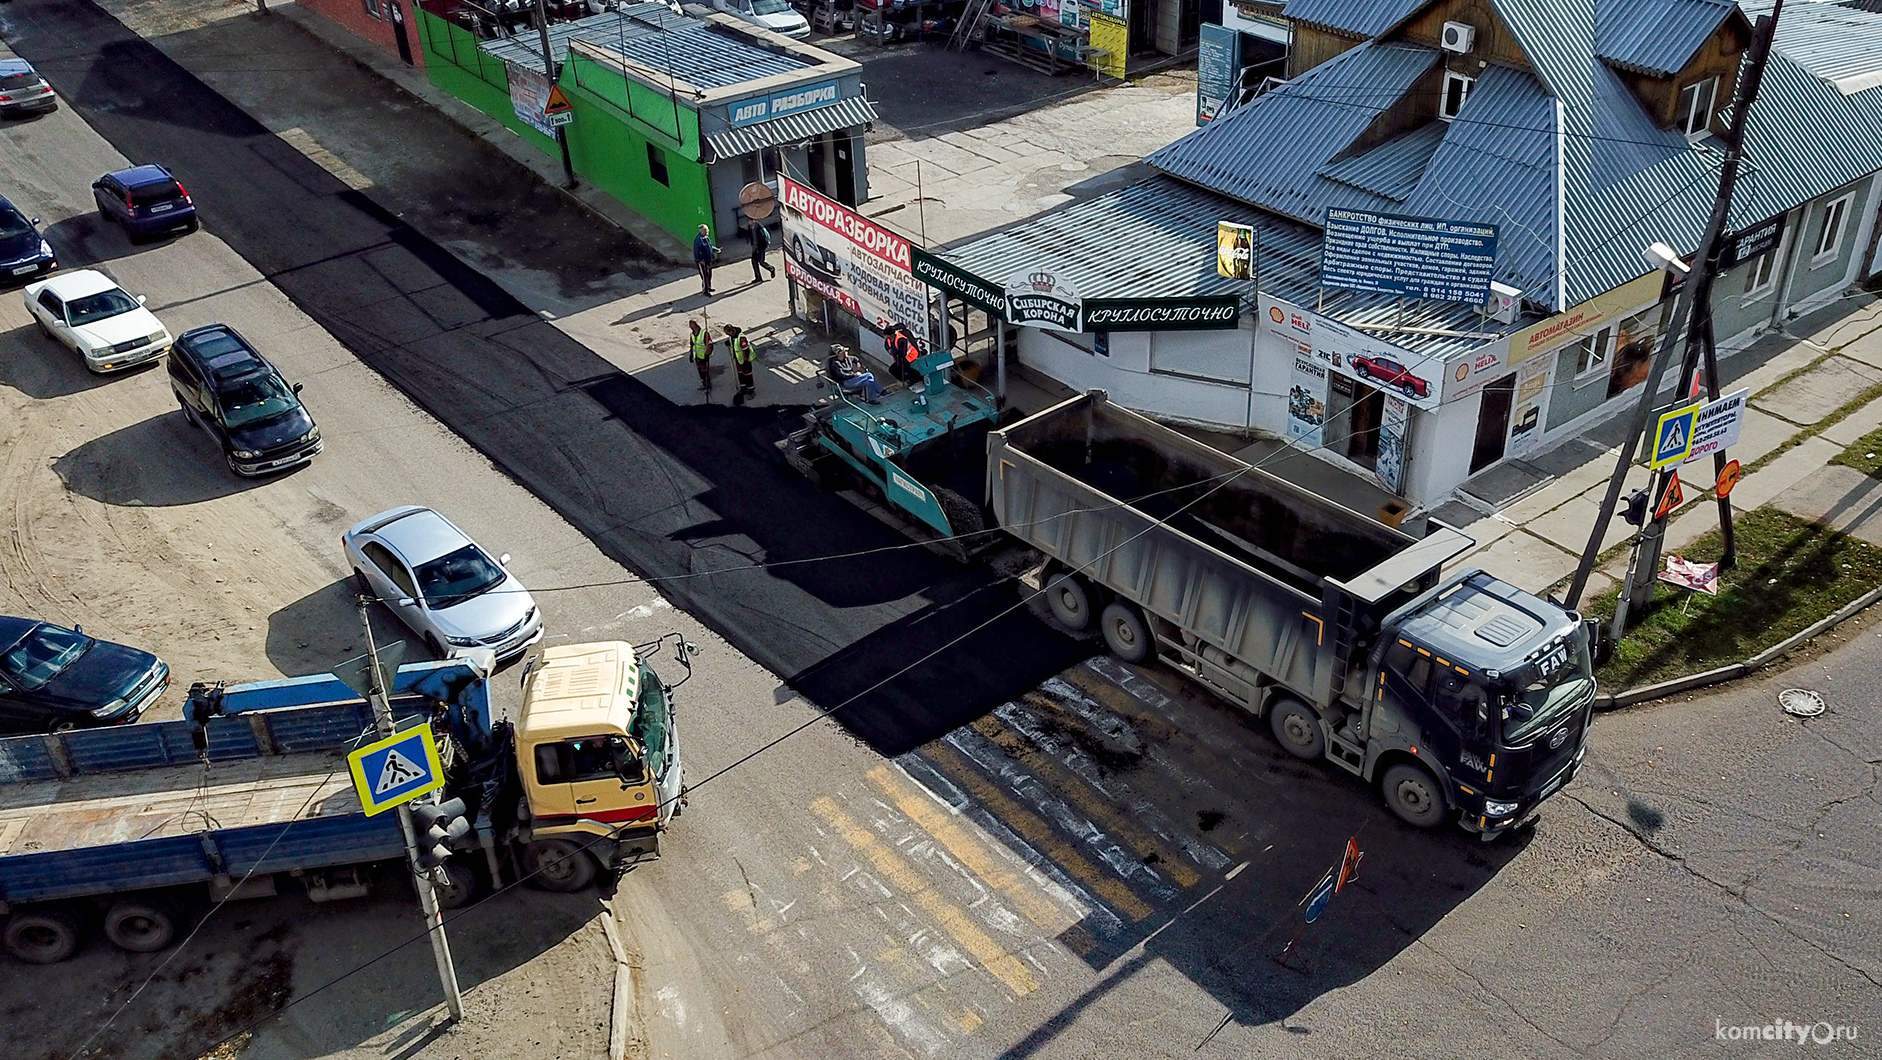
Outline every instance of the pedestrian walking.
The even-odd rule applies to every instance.
[[[711,392],[711,378],[710,359],[713,347],[713,341],[709,333],[703,330],[698,320],[689,320],[690,333],[690,357],[698,373],[700,380],[700,391]]]
[[[701,224],[693,244],[693,257],[702,282],[702,292],[709,297],[714,293],[712,289],[712,277],[713,265],[721,248],[713,244],[708,226]]]
[[[754,283],[762,283],[766,278],[759,270],[764,269],[775,279],[776,269],[766,261],[766,256],[771,244],[769,232],[763,224],[755,222],[750,226],[751,256]]]
[[[734,325],[726,325],[724,330],[735,369],[737,383],[734,405],[743,405],[747,399],[755,396],[754,353],[750,340],[742,333],[742,329]]]

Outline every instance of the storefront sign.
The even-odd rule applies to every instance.
[[[1510,365],[1519,364],[1534,356],[1579,338],[1612,317],[1632,312],[1642,306],[1658,300],[1662,283],[1662,273],[1655,271],[1592,298],[1550,318],[1517,332],[1511,336],[1508,358]]]
[[[1325,365],[1316,358],[1309,349],[1294,356],[1287,407],[1287,434],[1290,440],[1297,441],[1309,448],[1317,448],[1322,444],[1326,407],[1328,370]]]
[[[1005,287],[1006,320],[1011,323],[1070,333],[1080,332],[1083,303],[1077,292],[1053,272],[1042,268],[1018,273],[1009,279]]]
[[[737,101],[730,105],[731,125],[737,127],[808,111],[837,103],[841,98],[839,82],[832,80],[812,85],[796,86],[767,96]]]
[[[1780,215],[1762,223],[1728,235],[1724,239],[1721,254],[1720,269],[1729,268],[1775,249],[1781,244],[1785,226],[1786,216]]]
[[[1465,304],[1485,304],[1496,255],[1498,235],[1496,225],[1382,214],[1342,209],[1326,210],[1321,271],[1322,286],[1379,292]]]
[[[872,223],[847,208],[788,178],[780,178],[784,201],[783,248],[788,274],[802,285],[839,304],[878,330],[898,323],[920,329],[928,318],[928,291],[911,273],[912,247],[906,239]]]
[[[1128,53],[1128,22],[1123,18],[1094,11],[1087,15],[1090,47],[1101,51],[1102,55],[1094,57],[1094,71],[1101,76],[1118,80],[1124,80]]]
[[[1196,125],[1202,126],[1221,114],[1233,92],[1239,69],[1240,38],[1236,31],[1211,23],[1202,23],[1198,44],[1198,75]]]
[[[1001,285],[982,278],[952,263],[918,248],[912,248],[911,266],[914,277],[927,285],[951,294],[977,307],[997,315],[1003,315],[1005,311],[1005,294]]]
[[[1465,354],[1457,356],[1446,362],[1444,397],[1446,401],[1456,400],[1478,392],[1488,383],[1508,373],[1508,340],[1499,340]]]
[[[1120,331],[1230,330],[1239,327],[1240,303],[1236,295],[1170,298],[1090,299],[1083,301],[1082,331]]]
[[[1505,454],[1506,458],[1526,455],[1535,450],[1543,434],[1543,421],[1551,392],[1547,384],[1550,377],[1551,358],[1534,358],[1516,367],[1516,382]]]
[[[532,69],[514,64],[506,63],[510,95],[514,112],[517,118],[546,137],[555,137],[555,124],[546,112],[553,87],[545,75]]]
[[[1253,278],[1253,252],[1255,235],[1253,226],[1226,221],[1219,221],[1217,232],[1217,274],[1224,278],[1239,280],[1249,280]]]
[[[1443,361],[1399,348],[1327,317],[1275,298],[1263,297],[1261,326],[1318,359],[1331,371],[1388,393],[1397,393],[1414,406],[1433,411],[1441,404]]]

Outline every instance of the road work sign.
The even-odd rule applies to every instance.
[[[348,756],[349,770],[364,811],[369,817],[444,787],[444,769],[429,724],[422,723],[414,727],[351,752]]]
[[[1713,401],[1691,405],[1663,414],[1658,421],[1651,467],[1657,469],[1714,454],[1728,448],[1738,440],[1747,407],[1748,389],[1742,389]]]

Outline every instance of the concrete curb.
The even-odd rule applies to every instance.
[[[1708,687],[1750,675],[1773,664],[1799,645],[1832,629],[1882,599],[1882,586],[1878,586],[1803,630],[1741,662],[1666,681],[1595,698],[1594,709],[1602,713],[1688,691]]]
[[[614,963],[614,970],[608,1052],[609,1060],[624,1060],[639,1017],[634,978],[635,973],[619,935],[612,900],[603,902],[602,926]]]

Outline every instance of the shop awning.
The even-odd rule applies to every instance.
[[[707,135],[707,141],[715,160],[735,158],[770,147],[797,143],[825,133],[867,124],[878,117],[870,101],[862,97],[853,97],[829,106]]]

